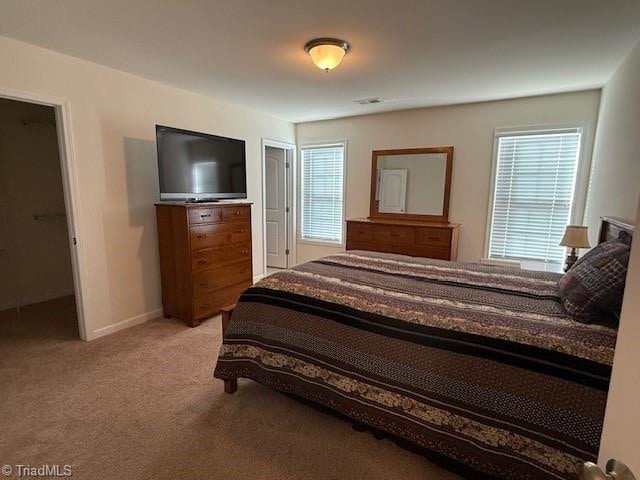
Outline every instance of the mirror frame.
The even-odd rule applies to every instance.
[[[450,198],[453,156],[454,146],[447,146],[445,147],[432,147],[405,149],[373,150],[372,155],[371,183],[370,204],[370,218],[422,221],[429,222],[448,222]],[[443,215],[414,214],[406,213],[383,213],[378,211],[378,203],[376,197],[378,156],[424,154],[429,154],[431,153],[445,153],[447,157],[444,194],[443,203]]]

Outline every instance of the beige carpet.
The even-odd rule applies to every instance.
[[[64,299],[22,309],[20,318],[13,312],[0,312],[0,464],[72,464],[75,479],[249,479],[253,480],[322,479],[395,479],[450,480],[459,478],[437,467],[420,456],[401,449],[388,440],[376,441],[371,434],[353,432],[351,425],[252,382],[243,380],[236,395],[224,395],[221,382],[213,379],[211,373],[220,342],[219,318],[211,319],[193,330],[173,320],[155,320],[89,343],[78,340],[72,300]]]

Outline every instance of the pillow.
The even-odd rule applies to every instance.
[[[630,246],[619,240],[612,240],[602,243],[595,247],[576,262],[573,266],[558,282],[559,295],[564,308],[575,320],[585,323],[596,323],[614,327],[618,324],[622,302],[630,252]]]

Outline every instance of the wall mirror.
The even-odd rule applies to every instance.
[[[430,147],[411,149],[377,150],[372,152],[372,169],[370,215],[374,218],[393,218],[409,220],[436,221],[448,221],[448,216],[453,154],[453,147]]]

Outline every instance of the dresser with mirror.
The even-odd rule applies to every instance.
[[[431,147],[411,149],[377,150],[372,152],[370,212],[368,217],[347,220],[346,250],[358,249],[448,260],[456,260],[460,225],[449,222],[449,206],[453,160],[453,147]]]

